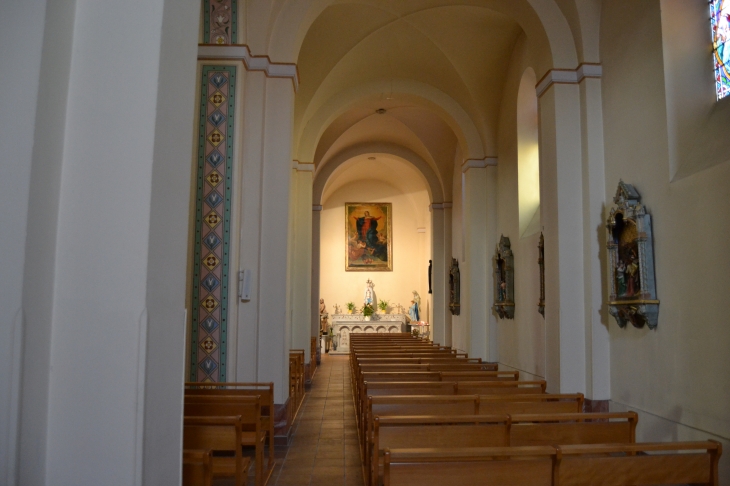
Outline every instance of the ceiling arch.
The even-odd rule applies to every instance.
[[[576,9],[583,11],[587,9],[575,5],[575,0],[433,0],[423,3],[429,6],[438,5],[472,5],[490,9],[509,15],[519,23],[523,31],[527,34],[531,48],[536,51],[546,50],[549,60],[544,65],[535,67],[539,75],[551,68],[575,68],[577,62],[576,41],[570,36],[571,30],[578,31],[577,26],[572,21],[570,27],[561,10],[568,11],[569,15]],[[286,0],[285,4],[277,11],[278,15],[272,19],[268,38],[265,42],[269,56],[279,62],[297,62],[302,44],[313,23],[331,5],[347,2],[333,0]],[[405,2],[395,3],[391,0],[358,0],[358,3],[368,3],[372,5],[384,5],[396,12],[407,12],[413,10],[413,2]],[[580,26],[582,31],[588,32],[591,26]],[[588,16],[582,13],[580,21]],[[596,11],[596,7],[590,7],[590,11]],[[561,3],[562,9],[556,3]],[[268,0],[257,0],[263,2]]]
[[[462,153],[468,158],[484,158],[486,154],[482,138],[472,119],[457,102],[444,93],[427,84],[414,80],[403,80],[399,79],[392,82],[392,95],[396,103],[410,103],[424,107],[440,116],[453,132],[458,141]],[[394,104],[383,98],[384,83],[376,81],[367,84],[354,86],[347,91],[334,94],[329,100],[301,122],[299,126],[295,126],[295,143],[297,160],[308,161],[315,161],[315,153],[323,133],[338,117],[359,104],[378,101],[378,105],[390,106]]]
[[[444,189],[438,176],[427,162],[416,153],[409,149],[396,144],[374,142],[359,144],[342,150],[329,159],[326,164],[322,164],[315,172],[313,186],[313,205],[322,205],[322,199],[327,183],[338,168],[343,164],[359,156],[385,154],[400,159],[409,163],[421,174],[425,181],[431,203],[439,203],[444,201]]]

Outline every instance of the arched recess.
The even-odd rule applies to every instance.
[[[444,221],[443,199],[444,193],[440,179],[428,162],[408,148],[392,143],[373,142],[354,145],[336,154],[325,162],[315,173],[312,192],[313,202],[312,227],[312,290],[311,297],[312,307],[311,324],[312,336],[318,336],[319,323],[320,253],[320,215],[322,208],[322,198],[327,182],[339,167],[355,157],[367,154],[388,154],[399,158],[411,164],[424,178],[428,192],[431,209],[431,258],[433,262],[433,285],[435,289],[445,288],[446,277],[450,260],[450,245],[446,237],[446,224],[450,224],[450,220]],[[446,299],[437,292],[434,294],[432,312],[433,318],[432,327],[433,335],[442,337],[445,333],[446,323],[444,318],[446,311]]]
[[[519,228],[520,237],[526,237],[539,231],[540,225],[540,195],[538,125],[538,102],[535,88],[536,82],[536,77],[532,68],[528,67],[523,74],[520,82],[517,100],[517,129]]]
[[[478,129],[466,111],[450,96],[428,84],[412,80],[393,80],[393,91],[395,96],[402,97],[430,109],[439,115],[453,131],[457,138],[462,153],[466,159],[483,159],[486,155],[484,145]],[[302,124],[295,135],[295,144],[298,161],[313,161],[317,145],[326,128],[338,117],[357,103],[367,99],[379,99],[382,95],[383,87],[382,83],[374,82],[357,86],[333,96],[314,112],[305,114]]]

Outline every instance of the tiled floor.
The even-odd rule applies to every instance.
[[[363,482],[350,380],[348,357],[323,355],[321,364],[315,375],[311,389],[307,391],[305,399],[295,422],[290,445],[284,457],[277,459],[276,468],[269,482],[269,486],[363,486]]]

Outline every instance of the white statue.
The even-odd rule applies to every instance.
[[[364,297],[364,304],[367,304],[374,305],[374,297],[373,288],[374,284],[369,278],[366,283],[366,287]]]
[[[341,315],[341,309],[339,305],[338,304],[334,304],[334,313],[339,315],[340,313]]]

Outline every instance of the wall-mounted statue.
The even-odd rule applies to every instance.
[[[452,258],[452,265],[450,270],[449,279],[450,297],[449,308],[453,316],[454,315],[460,315],[460,274],[458,262],[457,258]]]
[[[607,223],[608,235],[608,261],[611,286],[609,300],[609,312],[616,320],[620,327],[625,327],[628,321],[638,328],[648,325],[653,330],[658,324],[659,299],[657,301],[653,253],[653,239],[650,215],[646,213],[646,208],[640,203],[641,197],[633,186],[620,181],[614,200],[615,206],[611,210]]]
[[[515,310],[514,295],[514,259],[509,238],[502,235],[498,244],[496,250],[493,260],[494,268],[494,304],[493,309],[497,314],[501,318],[513,319]]]
[[[545,304],[545,285],[544,262],[544,238],[541,232],[538,247],[538,263],[539,267],[540,289],[540,295],[538,305],[538,311],[544,318]]]

